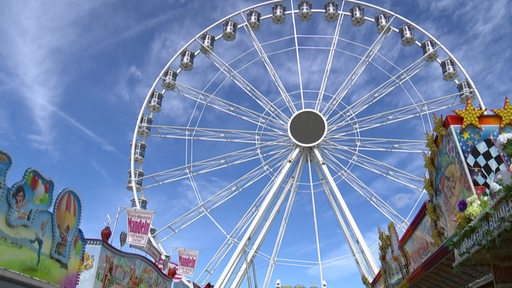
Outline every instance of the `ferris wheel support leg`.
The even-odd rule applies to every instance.
[[[279,189],[286,176],[295,163],[301,149],[300,147],[296,147],[291,154],[283,166],[275,180],[271,189],[263,201],[259,210],[253,221],[248,228],[245,234],[240,242],[219,278],[216,286],[221,287],[228,287],[228,282],[236,267],[244,253],[245,248],[251,239],[260,223],[263,219]]]
[[[369,279],[373,279],[378,272],[378,268],[374,259],[354,219],[339,190],[318,149],[313,148],[313,152],[318,161],[320,168],[328,183],[328,184],[334,193],[335,199],[337,201],[341,208],[345,218],[349,225],[350,230],[351,230],[356,241],[357,245],[362,253],[367,266],[370,270],[368,275],[364,275]],[[356,258],[359,258],[355,255],[359,252],[353,250],[354,255]],[[352,235],[346,235],[347,239]],[[358,262],[358,266],[359,265],[363,264]],[[362,270],[366,272],[366,268]],[[360,267],[361,270],[364,267]]]
[[[329,202],[337,218],[339,224],[346,238],[348,244],[351,250],[357,265],[362,276],[363,275],[367,275],[371,274],[368,271],[367,266],[362,258],[361,253],[359,253],[359,250],[346,222],[342,215],[342,213],[339,208],[334,199],[332,194],[333,194],[328,184],[324,177],[321,181],[325,192]],[[315,161],[315,168],[319,175],[323,175],[319,164]]]
[[[264,282],[263,287],[269,287],[272,274],[276,263],[276,259],[280,249],[283,239],[284,235],[291,212],[295,197],[297,192],[299,181],[293,181],[293,187],[291,187],[291,192],[286,205],[281,223],[280,228],[277,235],[270,261],[266,274]],[[302,163],[299,163],[297,168],[294,173],[294,179],[300,179],[303,169],[299,169],[302,167]],[[302,162],[304,161],[304,157],[301,157],[300,161]]]
[[[279,195],[276,203],[271,206],[273,206],[271,211],[265,218],[265,222],[252,246],[247,255],[247,261],[243,263],[236,276],[232,285],[232,287],[240,287],[242,279],[249,269],[248,265],[252,264],[254,259],[255,255],[261,246],[267,235],[280,209],[283,205],[285,199],[291,190],[293,186],[296,190],[296,185],[301,171],[302,163],[300,164],[296,166],[292,176],[288,178],[286,185],[282,191]],[[284,227],[281,225],[280,231],[284,231]],[[299,161],[304,161],[302,156]],[[286,222],[281,224],[286,226]]]

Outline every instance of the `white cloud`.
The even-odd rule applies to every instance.
[[[54,127],[58,124],[54,116],[59,115],[69,123],[94,141],[99,142],[104,149],[111,150],[110,145],[87,128],[65,113],[59,105],[63,96],[62,91],[66,84],[67,78],[65,70],[70,67],[64,64],[70,60],[73,49],[79,41],[83,31],[79,30],[80,18],[92,7],[85,5],[76,5],[72,3],[63,2],[58,5],[47,5],[35,2],[28,3],[10,2],[3,10],[5,14],[1,18],[0,39],[3,44],[1,50],[4,64],[10,69],[7,73],[8,81],[16,84],[15,88],[20,96],[26,108],[32,112],[27,120],[35,122],[36,127],[28,137],[33,146],[46,150],[52,148],[55,135]]]

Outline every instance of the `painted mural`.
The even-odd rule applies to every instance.
[[[88,240],[87,245],[86,252],[93,261],[91,267],[93,268],[81,273],[78,287],[91,288],[105,288],[109,287],[128,288],[156,288],[171,287],[172,279],[168,277],[160,271],[158,267],[149,260],[141,255],[128,253],[118,250],[106,243],[99,240]]]
[[[411,233],[403,236],[403,248],[408,256],[409,262],[409,271],[411,272],[415,270],[419,267],[421,263],[437,249],[437,246],[432,236],[433,226],[431,219],[426,214],[426,205],[424,205],[419,212],[419,217],[411,225],[412,229]]]
[[[469,176],[463,159],[463,155],[460,150],[460,142],[458,142],[457,131],[453,128],[448,130],[446,135],[443,137],[441,146],[438,150],[435,166],[436,167],[435,178],[435,189],[434,200],[440,212],[440,226],[444,231],[447,236],[452,234],[456,230],[457,223],[453,220],[457,212],[457,205],[459,201],[473,195],[473,190]]]
[[[0,255],[0,266],[26,275],[53,283],[62,287],[75,287],[78,279],[78,271],[85,247],[83,234],[79,227],[81,211],[80,199],[74,191],[66,189],[57,195],[57,200],[53,203],[54,185],[53,181],[34,168],[27,169],[19,181],[9,187],[6,182],[7,176],[12,163],[11,157],[5,152],[0,150]],[[53,211],[49,211],[53,204]]]
[[[388,233],[379,230],[379,237],[380,241],[379,250],[379,256],[382,266],[382,274],[387,287],[397,287],[408,274],[408,262],[407,255],[399,242],[399,238],[395,227],[393,223],[388,224]]]

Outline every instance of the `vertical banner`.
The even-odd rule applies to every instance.
[[[145,247],[146,243],[147,243],[152,221],[154,215],[154,211],[151,211],[134,208],[127,208],[128,228],[126,243],[137,246]]]
[[[199,253],[199,251],[197,250],[190,250],[182,248],[178,248],[178,255],[179,259],[178,266],[179,264],[178,270],[179,274],[186,276],[193,276],[195,267]]]

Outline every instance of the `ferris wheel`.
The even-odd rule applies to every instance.
[[[480,96],[467,73],[451,53],[435,38],[416,24],[393,12],[361,1],[329,1],[317,7],[310,1],[268,1],[227,15],[191,38],[163,67],[148,92],[137,119],[130,154],[131,164],[127,189],[133,192],[132,206],[157,211],[151,238],[163,254],[170,254],[175,247],[187,246],[201,250],[196,281],[200,284],[210,282],[218,287],[251,287],[256,283],[268,288],[284,273],[312,273],[320,283],[329,283],[327,269],[354,259],[360,273],[371,280],[379,270],[372,249],[378,244],[366,241],[379,228],[393,221],[398,230],[404,231],[426,198],[423,179],[426,172],[424,167],[425,133],[432,131],[432,115],[446,115],[464,106],[467,100],[485,109]]]

